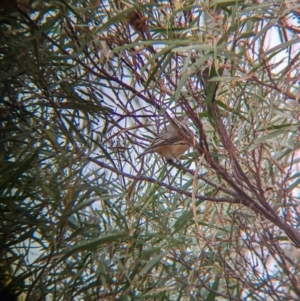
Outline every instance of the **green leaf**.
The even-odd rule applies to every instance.
[[[165,251],[153,257],[143,268],[140,273],[142,274],[140,275],[144,275],[148,273],[159,263],[162,258],[166,256],[169,252],[170,251]]]

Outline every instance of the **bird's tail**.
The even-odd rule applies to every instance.
[[[152,149],[146,149],[146,150],[137,156],[136,159],[138,159],[147,154],[152,152]]]

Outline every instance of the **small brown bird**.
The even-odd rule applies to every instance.
[[[189,149],[190,145],[184,140],[182,138],[177,128],[175,128],[171,123],[164,127],[153,141],[151,145],[142,153],[136,158],[139,158],[147,154],[152,153],[157,153],[161,156],[167,159],[177,159],[184,153]],[[176,118],[172,118],[172,121],[180,128],[184,131],[190,131],[188,127],[188,117],[180,117]]]

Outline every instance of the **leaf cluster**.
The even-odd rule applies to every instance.
[[[299,7],[280,1],[265,2],[219,1],[77,1],[13,1],[0,3],[0,98],[0,210],[1,220],[0,285],[6,290],[26,300],[125,300],[267,300],[292,300],[300,297],[299,284],[299,184],[299,30],[291,20],[299,15]],[[135,158],[171,117],[189,115],[194,137],[183,137],[192,146],[182,161],[169,164],[154,154],[139,161]]]

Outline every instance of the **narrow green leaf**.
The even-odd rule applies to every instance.
[[[159,263],[161,259],[169,253],[169,251],[165,251],[161,253],[160,254],[153,257],[150,262],[147,263],[141,271],[141,275],[144,275],[150,272],[152,269],[154,267]]]

